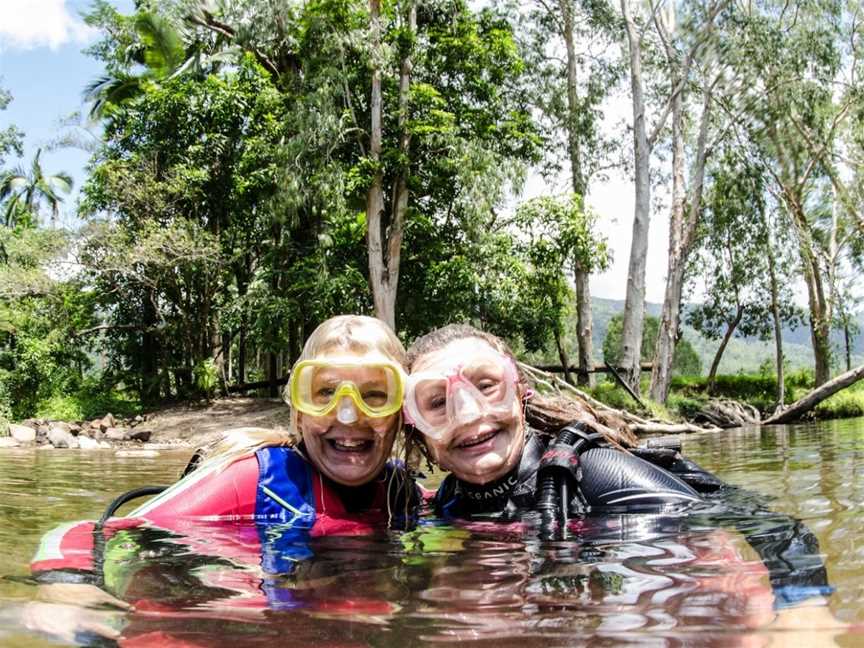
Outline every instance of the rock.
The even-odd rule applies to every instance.
[[[0,449],[5,448],[11,448],[18,447],[22,444],[15,439],[11,437],[0,437]]]
[[[95,419],[89,423],[89,428],[92,430],[101,430],[101,419]]]
[[[134,417],[134,421],[136,424],[139,423],[143,422],[147,419],[145,417],[139,414]]]
[[[69,430],[75,437],[81,434],[83,430],[81,423],[73,423],[69,425]]]
[[[112,447],[110,443],[106,441],[99,441],[99,448],[102,449],[111,449]]]
[[[71,426],[65,422],[59,421],[55,421],[48,424],[49,429],[60,430],[71,434]]]
[[[19,443],[32,443],[36,441],[37,430],[32,427],[26,425],[16,424],[9,424],[9,435]]]
[[[54,448],[64,448],[77,447],[77,442],[73,444],[74,438],[70,432],[60,429],[50,428],[48,434],[48,439]]]
[[[77,439],[80,449],[85,450],[92,450],[101,448],[100,442],[87,436],[83,435],[79,435]]]
[[[135,429],[130,432],[129,438],[136,441],[145,442],[149,441],[152,434],[152,430],[142,429]]]
[[[117,423],[114,417],[111,413],[107,413],[102,419],[100,424],[100,428],[104,431],[109,428],[113,428],[117,426]]]
[[[110,427],[105,429],[105,438],[112,441],[126,441],[130,439],[130,431],[124,428]]]
[[[155,457],[159,456],[159,452],[152,450],[118,450],[115,454],[115,456],[120,457]]]

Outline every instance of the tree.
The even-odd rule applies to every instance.
[[[575,279],[580,272],[589,273],[606,269],[609,258],[607,243],[604,238],[596,233],[596,216],[584,208],[580,196],[573,194],[567,198],[543,197],[527,201],[518,207],[514,222],[522,236],[526,238],[524,252],[534,270],[536,277],[531,283],[550,303],[546,311],[566,380],[572,383],[569,360],[562,342],[566,299],[569,292],[564,282],[564,269],[569,270]],[[580,363],[580,371],[586,372],[593,368],[593,358],[589,367],[583,367]],[[577,318],[579,303],[577,296]]]
[[[686,257],[676,239],[688,244],[693,210],[698,210],[698,193],[702,189],[698,170],[704,167],[706,144],[704,134],[697,149],[695,172],[691,186],[697,193],[691,201],[691,214],[685,219],[683,138],[684,92],[691,82],[692,70],[704,52],[714,30],[716,17],[727,4],[727,0],[718,0],[709,4],[693,23],[685,41],[678,43],[671,41],[670,24],[659,17],[663,7],[650,3],[648,16],[633,14],[631,0],[621,0],[621,8],[626,30],[630,67],[630,78],[633,120],[635,189],[636,195],[622,338],[622,359],[623,376],[633,388],[639,388],[639,351],[643,334],[645,272],[650,214],[650,157],[671,113],[673,117],[673,222],[670,228],[670,271],[665,302],[670,304],[663,322],[664,339],[659,347],[661,356],[652,379],[656,394],[665,397],[660,387],[668,386],[668,378],[663,375],[674,344],[674,333],[680,296],[681,277]],[[659,102],[659,113],[649,131],[645,90],[646,80],[643,76],[643,50],[653,46],[665,50],[666,62],[663,74],[667,84]],[[703,111],[703,129],[707,127],[708,114]],[[708,106],[709,94],[702,106]]]
[[[567,159],[571,190],[584,201],[587,197],[591,180],[612,164],[610,158],[616,150],[615,140],[601,136],[599,125],[602,115],[598,107],[614,88],[621,72],[613,46],[617,38],[618,20],[607,3],[581,3],[570,0],[560,0],[553,4],[538,2],[526,5],[518,32],[529,69],[526,91],[539,110],[545,143],[544,171],[547,175],[559,172],[558,157]],[[578,383],[592,385],[594,375],[589,372],[593,365],[592,321],[589,267],[574,266],[573,277],[576,294],[576,335],[578,343]],[[563,348],[559,348],[559,356],[567,355]]]
[[[23,134],[15,125],[10,125],[0,131],[0,172],[5,162],[5,158],[8,154],[13,153],[20,157],[23,153],[22,145],[23,139]],[[0,86],[0,111],[5,110],[12,100],[12,95]]]
[[[727,148],[711,169],[704,213],[697,235],[697,248],[692,267],[701,269],[699,273],[693,272],[693,280],[700,278],[704,286],[703,301],[686,315],[687,322],[708,339],[720,341],[708,374],[708,391],[713,389],[719,364],[728,343],[732,336],[770,338],[773,329],[778,352],[778,383],[783,377],[781,328],[783,324],[796,326],[800,319],[790,287],[791,262],[784,250],[782,233],[770,229],[768,195],[765,189],[766,179],[760,166],[742,154],[740,145]]]
[[[816,382],[818,386],[830,379],[831,357],[830,332],[836,298],[832,291],[836,277],[860,237],[860,191],[855,181],[861,149],[860,132],[862,97],[857,73],[862,57],[860,7],[857,3],[836,2],[815,4],[803,1],[788,3],[771,3],[750,7],[742,26],[740,65],[755,79],[748,100],[753,108],[750,115],[748,138],[759,145],[759,158],[772,181],[768,188],[787,214],[796,236],[799,258],[808,296],[812,347],[814,351]]]
[[[50,209],[52,222],[59,218],[59,207],[63,200],[61,193],[71,193],[73,181],[70,175],[64,172],[46,175],[40,163],[41,149],[38,149],[31,163],[29,172],[21,167],[0,177],[0,204],[3,204],[4,216],[4,223],[8,227],[18,224],[27,224],[38,220],[39,210],[43,203]]]
[[[620,367],[621,359],[621,338],[623,334],[623,313],[614,315],[609,322],[605,338],[602,345],[604,362],[608,365],[614,367]],[[697,353],[688,340],[681,338],[676,346],[675,355],[672,366],[674,375],[699,375],[702,370],[701,361]],[[648,362],[653,358],[656,352],[654,345],[657,339],[657,332],[660,326],[660,320],[652,316],[645,316],[645,330],[646,334],[643,338],[642,347],[640,351],[640,362]]]

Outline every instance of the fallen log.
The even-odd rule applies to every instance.
[[[585,392],[572,385],[555,375],[523,363],[518,363],[521,370],[537,384],[557,393],[567,392],[585,403],[596,411],[622,420],[627,427],[627,431],[633,434],[659,433],[670,434],[701,432],[721,432],[721,428],[711,425],[699,425],[691,423],[671,423],[644,419],[624,410],[615,409],[595,399]]]
[[[767,425],[785,423],[799,419],[805,413],[809,411],[821,402],[841,390],[864,378],[864,364],[858,367],[840,375],[818,387],[785,409],[776,413],[761,423]]]

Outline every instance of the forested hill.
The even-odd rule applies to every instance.
[[[757,338],[735,338],[730,341],[720,366],[720,373],[732,373],[756,371],[765,360],[773,361],[774,346],[773,340],[761,341]],[[809,328],[806,324],[793,329],[787,326],[783,328],[784,351],[791,368],[812,367],[813,359]],[[624,301],[597,297],[593,297],[592,301],[594,322],[593,337],[597,360],[600,361],[602,354],[602,345],[610,320],[614,315],[623,312]],[[691,327],[684,325],[684,336],[693,346],[702,360],[703,372],[707,372],[719,342],[706,339]],[[864,363],[864,335],[857,335],[853,342],[853,363]],[[836,358],[838,362],[843,362],[843,350],[841,333],[835,332],[832,338]],[[648,315],[659,317],[662,304],[646,303],[646,311]],[[858,326],[864,331],[864,319],[858,317]],[[683,305],[681,310],[686,314],[692,306]]]

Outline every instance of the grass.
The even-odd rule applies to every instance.
[[[594,397],[613,408],[624,409],[646,416],[674,421],[691,419],[710,398],[730,399],[754,405],[765,417],[773,411],[776,395],[776,377],[758,374],[717,375],[714,394],[708,392],[707,378],[702,376],[677,376],[673,378],[669,396],[665,405],[654,403],[647,398],[648,378],[643,376],[641,392],[648,411],[642,410],[630,396],[617,384],[607,381],[600,381],[592,391]],[[809,418],[820,419],[831,419],[864,416],[864,380],[825,400],[810,412]],[[806,370],[790,372],[785,378],[786,405],[790,404],[807,394],[814,388],[813,372]]]

